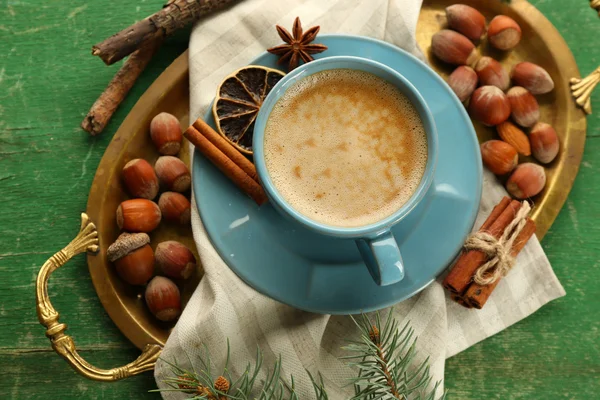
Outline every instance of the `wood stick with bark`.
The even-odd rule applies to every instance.
[[[105,90],[95,102],[81,124],[82,128],[94,136],[102,132],[110,120],[116,110],[146,67],[154,54],[160,46],[162,40],[157,40],[132,54],[125,62],[110,82]]]
[[[211,12],[225,7],[238,0],[170,0],[164,8],[149,17],[138,22],[92,47],[92,54],[98,56],[109,66],[142,47],[171,35],[176,31],[189,25]]]

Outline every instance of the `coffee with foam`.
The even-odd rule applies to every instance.
[[[413,104],[392,84],[370,73],[347,69],[334,69],[313,74],[292,85],[277,102],[269,115],[264,134],[265,163],[274,186],[289,205],[308,218],[326,225],[338,227],[359,227],[375,223],[393,214],[409,200],[421,182],[427,162],[427,139],[423,124]]]

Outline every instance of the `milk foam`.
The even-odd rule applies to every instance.
[[[365,226],[383,219],[397,211],[412,196],[422,179],[427,161],[427,139],[421,119],[411,102],[393,85],[370,73],[346,69],[322,71],[310,76],[291,86],[273,108],[266,125],[264,146],[266,166],[274,185],[285,200],[295,209],[311,219],[330,226],[347,227]]]

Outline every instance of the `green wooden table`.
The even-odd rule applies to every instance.
[[[85,399],[106,398],[159,398],[146,392],[156,386],[150,373],[114,383],[98,383],[80,377],[52,350],[35,315],[35,280],[38,269],[47,258],[71,240],[79,225],[79,213],[85,210],[88,192],[97,166],[112,136],[134,103],[159,74],[187,47],[188,31],[169,40],[152,62],[102,135],[94,139],[79,129],[79,122],[119,66],[105,67],[99,59],[90,56],[91,45],[159,9],[164,0],[132,2],[109,0],[0,0],[0,224],[0,398],[22,399],[37,398]],[[567,292],[567,296],[551,303],[529,318],[449,360],[446,365],[446,384],[452,399],[600,399],[600,186],[600,92],[599,88],[592,99],[596,113],[589,117],[585,155],[577,181],[561,213],[542,244]],[[97,366],[108,368],[132,361],[140,353],[114,326],[101,306],[90,281],[84,256],[80,256],[52,276],[49,288],[53,303],[60,312],[84,357]],[[556,25],[573,51],[583,75],[600,65],[600,19],[585,0],[532,0],[534,4]]]

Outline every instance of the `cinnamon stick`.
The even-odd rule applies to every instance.
[[[499,279],[490,285],[480,285],[474,282],[469,286],[464,296],[464,301],[471,306],[480,309],[484,306],[493,291],[501,279]],[[536,223],[531,219],[527,217],[527,222],[516,238],[511,249],[511,256],[516,257],[525,246],[526,244],[536,231]]]
[[[450,294],[450,298],[455,302],[461,305],[466,308],[472,308],[473,306],[469,303],[467,302],[465,298],[457,294]]]
[[[501,200],[492,210],[488,217],[481,226],[479,230],[480,232],[487,231],[491,226],[508,206],[511,202],[511,200],[508,196],[504,196]]]
[[[236,149],[224,138],[203,120],[199,118],[194,122],[193,126],[213,144],[235,163],[242,169],[253,179],[258,182],[258,176],[254,164],[250,161]]]
[[[243,191],[247,194],[259,205],[264,204],[267,200],[266,194],[258,182],[249,175],[238,165],[201,133],[192,125],[184,132],[184,136],[208,159]]]
[[[144,46],[171,35],[176,31],[190,25],[201,17],[206,15],[215,10],[221,9],[238,0],[171,0],[161,10],[121,31],[92,47],[92,54],[101,58],[107,65],[111,65]]]
[[[161,41],[159,40],[151,43],[147,46],[136,51],[125,61],[123,65],[115,75],[104,91],[95,102],[81,124],[82,128],[94,136],[100,134],[104,129],[112,117],[118,107],[125,98],[134,84],[146,67],[158,48],[160,47]]]
[[[474,273],[477,268],[485,262],[485,254],[479,251],[472,250],[463,252],[445,279],[443,284],[451,293],[458,294],[462,294],[471,281]],[[498,238],[499,238],[503,231],[512,219],[520,206],[519,201],[511,201],[506,195],[494,208],[479,230],[480,232],[485,231]],[[498,220],[502,217],[501,221]]]

